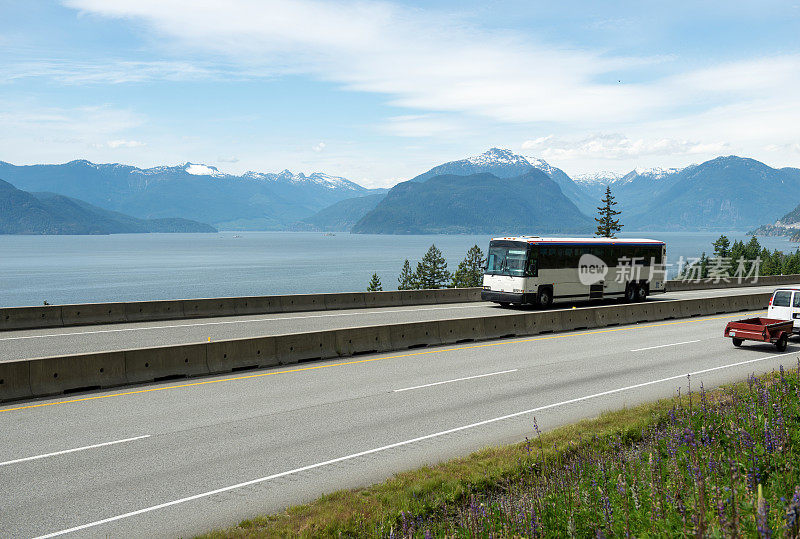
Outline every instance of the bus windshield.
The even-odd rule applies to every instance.
[[[486,273],[494,275],[506,275],[520,277],[525,276],[525,272],[528,249],[527,244],[511,242],[492,242],[490,245],[487,260],[487,264]]]

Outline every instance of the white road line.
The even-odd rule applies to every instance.
[[[393,390],[393,392],[401,392],[423,388],[425,388],[444,384],[462,381],[503,374],[508,373],[515,372],[519,369],[512,369],[508,370],[490,373],[472,376],[449,380],[432,383],[416,386]]]
[[[636,349],[631,350],[631,352],[636,352],[649,350],[667,347],[693,343],[700,342],[708,339],[697,339],[699,340],[684,341],[682,342],[666,344],[648,347]]]
[[[386,310],[375,311],[366,313],[362,312],[283,317],[241,320],[233,320],[186,324],[177,324],[161,326],[152,326],[132,328],[126,328],[77,332],[69,332],[50,334],[0,338],[0,341],[8,341],[55,337],[88,335],[121,332],[146,331],[153,330],[209,326],[218,325],[252,323],[275,321],[318,318],[342,316],[355,316],[369,314],[396,313],[424,311],[463,309],[473,309],[477,306],[455,306],[451,307],[438,307],[414,309]]]
[[[706,373],[754,363],[777,357],[791,355],[797,352],[787,352],[787,353],[772,355],[668,377],[593,394],[546,405],[438,432],[321,462],[240,483],[130,512],[44,535],[40,536],[34,539],[47,539],[121,520],[146,513],[260,483],[287,476],[292,475],[396,448],[501,421],[558,407],[661,383]]]
[[[134,441],[150,437],[152,435],[143,435],[136,437],[118,440],[71,449],[23,458],[4,462],[0,462],[0,466],[4,466],[51,457],[85,450],[102,447],[128,442]]]

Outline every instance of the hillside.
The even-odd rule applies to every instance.
[[[341,200],[371,193],[371,191],[343,178],[317,173],[306,176],[285,171],[277,174],[251,172],[238,176],[223,173],[212,167],[189,163],[179,166],[142,169],[122,164],[95,164],[82,159],[63,164],[18,166],[0,161],[0,177],[29,192],[54,192],[86,201],[91,204],[144,219],[175,217],[208,222],[225,229],[286,229],[289,225]]]
[[[386,191],[380,189],[380,193],[342,200],[293,225],[291,230],[328,231],[348,231],[362,218],[375,208],[386,195]]]
[[[595,211],[596,201],[559,168],[554,167],[540,159],[518,155],[507,149],[491,148],[482,154],[455,161],[448,162],[434,167],[428,171],[417,176],[410,181],[423,182],[435,176],[448,175],[463,176],[482,173],[488,173],[500,178],[518,177],[529,172],[532,168],[540,170],[549,176],[561,189],[563,193],[585,213],[589,213]]]
[[[529,169],[525,174],[511,178],[501,178],[489,173],[484,173],[461,176],[449,174],[432,177],[423,182],[407,181],[393,187],[381,202],[352,228],[353,233],[403,234],[471,233],[490,234],[524,234],[566,232],[590,233],[593,228],[593,221],[581,213],[548,175],[537,169]]]
[[[96,207],[83,201],[51,193],[29,193],[18,189],[6,181],[0,180],[0,234],[102,234],[164,232],[217,232],[214,228],[206,224],[181,218],[167,218],[144,220]]]
[[[648,230],[725,230],[751,228],[765,222],[774,221],[794,208],[800,198],[800,169],[787,168],[774,169],[756,160],[727,155],[668,175],[658,181],[667,181],[669,186],[660,191],[654,189],[651,197],[643,197],[636,206],[628,202],[623,208],[623,221],[629,229]]]

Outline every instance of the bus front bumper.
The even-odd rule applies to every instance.
[[[516,304],[533,303],[535,300],[535,294],[515,293],[511,293],[488,290],[481,290],[481,301],[488,301],[498,303],[518,303]]]

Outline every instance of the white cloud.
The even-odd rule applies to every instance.
[[[382,126],[382,130],[393,135],[405,137],[428,137],[461,131],[464,127],[455,122],[435,115],[427,114],[421,115],[403,115],[388,118],[387,122]]]
[[[596,134],[576,140],[556,137],[551,135],[523,142],[521,146],[523,150],[532,152],[545,159],[575,159],[582,158],[619,159],[658,155],[667,156],[717,154],[728,152],[731,146],[724,142],[706,143],[695,141],[668,138],[646,139],[633,139],[621,134]]]
[[[40,61],[12,62],[4,63],[0,72],[0,83],[8,83],[23,79],[36,78],[46,78],[66,85],[139,83],[155,80],[178,81],[189,81],[214,79],[221,80],[230,80],[236,78],[251,77],[256,74],[244,72],[238,67],[234,69],[218,65],[212,66],[194,62],[140,61],[116,61],[95,63],[48,59]]]
[[[219,157],[216,161],[223,163],[237,163],[241,160],[240,159],[236,157],[231,156],[229,157]]]
[[[317,153],[321,152],[325,149],[326,145],[324,142],[319,142],[319,143],[315,145],[312,147],[313,151],[317,152]]]
[[[116,140],[112,140],[105,143],[105,147],[106,146],[113,149],[122,148],[136,148],[146,146],[146,143],[141,141],[131,140],[118,139]]]

